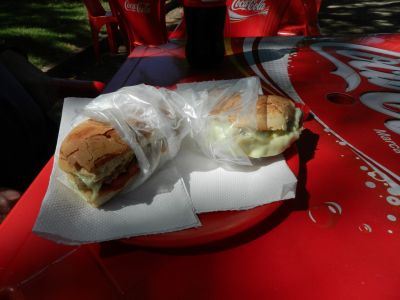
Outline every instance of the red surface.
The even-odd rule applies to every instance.
[[[356,38],[337,42],[325,41],[317,44],[311,41],[306,45],[302,46],[290,60],[290,79],[300,97],[325,124],[345,140],[367,156],[384,166],[400,177],[400,165],[398,161],[400,154],[400,134],[386,127],[386,123],[399,118],[400,93],[397,84],[400,80],[400,76],[396,74],[396,70],[400,70],[399,60],[400,56],[400,38],[396,35],[386,35],[385,39],[373,38]],[[345,67],[353,73],[340,75],[339,70]],[[369,104],[362,98],[371,96]],[[318,81],[320,85],[314,86],[313,82]],[[347,78],[348,82],[343,78]]]
[[[204,213],[199,215],[202,226],[172,233],[137,237],[128,239],[123,242],[134,245],[155,247],[160,248],[173,248],[198,246],[222,240],[236,235],[256,225],[271,216],[277,209],[283,205],[283,201],[277,201],[272,203],[264,205],[248,210],[241,211],[221,212]],[[288,164],[294,174],[298,175],[299,169],[299,161],[297,151],[295,145],[284,153]]]
[[[287,201],[270,217],[241,233],[213,244],[183,249],[157,249],[117,242],[112,242],[76,248],[56,244],[32,235],[30,231],[35,220],[46,189],[51,168],[50,161],[5,221],[0,227],[0,287],[12,287],[27,299],[65,299],[69,298],[96,299],[316,299],[398,299],[400,283],[400,262],[398,258],[400,209],[386,181],[348,147],[340,143],[335,136],[328,132],[317,122],[311,119],[304,124],[305,129],[298,144],[299,162],[299,180],[296,199]],[[252,74],[239,54],[234,66],[243,74]],[[137,57],[129,61],[136,71],[151,65]],[[303,84],[325,87],[312,76],[303,76]],[[123,68],[116,78],[122,79],[124,73],[131,76],[138,73]],[[399,35],[387,37],[389,42]],[[387,43],[384,47],[396,47],[396,42],[391,46]],[[374,36],[384,40],[387,36]],[[188,75],[182,75],[182,81]],[[166,60],[170,67],[171,60]]]
[[[132,248],[117,243],[103,246],[99,254],[104,265],[126,294],[127,298],[152,299],[242,299],[397,299],[400,281],[398,251],[399,241],[397,237],[399,225],[387,220],[386,214],[398,212],[397,208],[390,206],[380,195],[385,195],[387,189],[382,181],[375,189],[368,189],[363,183],[371,178],[360,167],[364,165],[350,149],[337,143],[335,137],[325,132],[317,122],[312,120],[306,123],[306,130],[298,146],[301,160],[300,169],[301,178],[296,199],[288,201],[279,214],[242,235],[214,246],[179,250],[159,250]],[[333,202],[339,204],[341,212],[329,205]],[[369,224],[373,230],[367,232],[362,224]],[[393,230],[395,234],[390,234],[387,230]]]

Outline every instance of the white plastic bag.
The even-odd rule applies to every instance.
[[[123,191],[130,191],[142,184],[158,169],[176,156],[180,149],[183,139],[190,133],[206,156],[212,159],[225,162],[231,165],[252,165],[248,157],[238,146],[235,140],[228,136],[215,138],[215,134],[212,130],[214,121],[226,121],[232,112],[242,115],[248,115],[255,111],[257,95],[262,92],[258,77],[251,77],[237,80],[213,81],[179,85],[176,91],[142,84],[123,88],[115,92],[101,95],[91,101],[82,111],[83,116],[108,123],[119,133],[122,139],[130,145],[134,152],[140,169],[140,174],[136,177],[132,185],[126,187]],[[235,95],[241,95],[240,105],[232,107],[224,113],[214,115],[210,114],[214,108]],[[168,190],[169,186],[159,187],[159,191]]]
[[[261,83],[258,77],[249,77],[237,80],[226,80],[181,84],[177,84],[177,91],[184,98],[199,104],[196,106],[198,118],[192,122],[192,134],[202,152],[209,158],[225,163],[232,166],[237,165],[253,165],[249,157],[238,143],[238,137],[245,128],[238,129],[235,124],[246,117],[246,127],[254,130],[257,126],[257,121],[255,117],[248,120],[248,116],[256,116],[256,106],[258,95],[262,95]],[[232,101],[232,97],[236,97],[239,101]],[[231,120],[234,114],[236,120]]]
[[[100,95],[88,104],[83,111],[83,114],[90,118],[100,121],[110,123],[127,143],[132,147],[138,162],[141,172],[133,186],[127,187],[127,190],[131,190],[143,183],[146,179],[165,163],[175,157],[179,150],[183,139],[190,131],[190,124],[192,120],[197,118],[192,103],[189,103],[176,92],[163,88],[158,89],[152,86],[142,84],[137,86],[125,87],[113,93]]]

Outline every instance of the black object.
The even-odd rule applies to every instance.
[[[184,14],[185,18],[187,35],[186,49],[186,57],[190,65],[195,68],[205,69],[215,67],[223,62],[225,52],[224,41],[224,29],[226,10],[226,5],[220,5],[222,6],[202,7],[184,6]]]
[[[52,135],[52,129],[48,120],[38,105],[9,71],[0,63],[0,126],[1,130],[0,159],[1,168],[0,177],[0,187],[10,187],[21,191],[25,190],[51,156],[54,151],[55,145],[55,139]]]

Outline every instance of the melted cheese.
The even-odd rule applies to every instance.
[[[97,169],[95,173],[91,173],[86,170],[82,168],[75,174],[86,186],[91,187],[93,186],[96,190],[97,189],[96,185],[100,182],[100,186],[103,181],[104,181],[114,178],[122,172],[126,170],[127,166],[129,165],[133,158],[133,152],[129,151],[122,155],[114,158],[101,166]]]
[[[301,109],[296,109],[294,121],[288,131],[269,131],[263,132],[248,128],[238,128],[227,122],[222,122],[217,119],[213,119],[208,123],[207,130],[207,137],[212,147],[216,145],[220,148],[222,144],[227,148],[225,153],[230,153],[239,156],[243,153],[252,158],[258,158],[272,156],[281,153],[289,147],[293,142],[299,138],[302,128],[299,126],[302,115]]]
[[[132,152],[129,152],[124,155],[117,157],[103,165],[100,169],[101,171],[98,175],[90,173],[83,169],[79,172],[73,174],[74,183],[76,184],[79,190],[85,193],[89,193],[90,195],[86,197],[88,201],[94,203],[98,197],[102,188],[105,183],[110,183],[120,175],[125,172],[126,172],[128,168],[132,161],[133,156]]]

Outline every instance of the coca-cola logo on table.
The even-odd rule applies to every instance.
[[[332,62],[337,68],[333,73],[346,81],[347,85],[346,92],[350,92],[356,89],[360,85],[362,77],[366,78],[369,83],[392,91],[385,91],[372,91],[360,95],[360,101],[369,108],[393,118],[385,122],[386,128],[395,133],[400,134],[400,53],[393,51],[362,45],[344,43],[326,42],[317,43],[310,45],[312,49]],[[336,49],[335,54],[351,59],[346,64],[322,49],[327,46],[331,49]],[[396,153],[400,153],[400,146],[391,144],[389,145]],[[384,140],[389,138],[387,133],[382,137],[382,131],[377,132]]]
[[[328,130],[333,133],[343,142],[394,179],[400,182],[400,166],[397,162],[400,154],[400,54],[399,49],[400,36],[385,35],[384,38],[370,37],[347,39],[316,39],[292,38],[284,41],[273,38],[247,39],[241,43],[233,44],[233,48],[245,52],[243,58],[252,71],[264,81],[270,93],[283,94],[299,102],[304,102],[311,110],[318,121]]]
[[[234,22],[242,21],[254,16],[259,15],[268,15],[269,8],[266,4],[266,0],[233,0],[231,4],[228,9],[229,16],[231,21]]]
[[[290,80],[302,100],[308,105],[324,126],[333,132],[348,145],[396,181],[400,181],[400,165],[396,163],[400,154],[400,54],[397,50],[397,37],[385,36],[385,38],[372,37],[359,39],[354,39],[350,42],[335,41],[329,40],[309,43],[309,47],[298,47],[296,54],[291,56],[290,68]],[[303,76],[307,75],[314,78],[305,81]],[[325,76],[321,76],[325,71],[330,72]],[[317,79],[318,85],[312,84]],[[300,67],[307,65],[306,69]]]
[[[131,11],[134,12],[147,14],[151,13],[151,3],[147,1],[142,1],[126,0],[124,6],[127,11]]]

